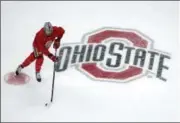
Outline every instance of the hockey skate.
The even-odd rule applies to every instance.
[[[18,75],[21,73],[22,67],[20,64],[16,70],[15,74]]]
[[[41,76],[39,72],[36,72],[36,80],[39,82],[41,82]]]

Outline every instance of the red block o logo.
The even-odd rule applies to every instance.
[[[92,33],[89,33],[85,35],[84,40],[85,43],[100,43],[109,38],[121,38],[126,39],[133,44],[133,46],[139,47],[146,48],[150,47],[150,43],[151,43],[149,39],[137,31],[133,30],[116,29],[110,28],[103,28],[105,29],[101,29]],[[109,81],[126,82],[130,80],[134,79],[141,76],[145,74],[141,68],[130,66],[126,69],[120,72],[114,72],[106,71],[99,67],[98,67],[96,63],[88,63],[90,64],[84,63],[78,67],[78,69],[89,76],[95,80],[104,80]]]

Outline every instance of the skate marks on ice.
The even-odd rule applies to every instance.
[[[24,73],[21,73],[17,76],[14,72],[10,72],[4,75],[4,77],[5,82],[9,83],[7,84],[18,85],[22,85],[27,84],[30,80],[30,76],[28,76],[28,75]]]

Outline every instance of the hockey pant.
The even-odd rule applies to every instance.
[[[40,72],[44,59],[43,54],[42,52],[38,52],[37,48],[34,48],[34,50],[24,61],[21,65],[23,68],[28,66],[29,65],[34,61],[35,61],[35,68],[36,72]]]

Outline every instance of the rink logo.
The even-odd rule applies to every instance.
[[[163,77],[163,73],[167,71],[169,67],[168,67],[167,63],[169,62],[170,56],[166,53],[161,52],[153,49],[153,42],[148,38],[141,33],[135,30],[130,30],[110,28],[103,28],[87,34],[85,34],[82,40],[82,43],[68,44],[63,44],[60,49],[59,54],[60,59],[56,67],[56,71],[58,72],[66,70],[69,66],[76,66],[77,69],[91,78],[95,80],[108,81],[123,82],[127,82],[138,78],[148,74],[149,73],[153,73],[158,78],[166,82],[166,77]]]

